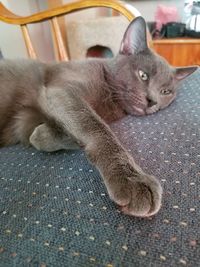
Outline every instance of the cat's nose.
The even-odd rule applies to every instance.
[[[157,102],[153,100],[148,97],[147,96],[148,107],[151,107],[157,104]]]

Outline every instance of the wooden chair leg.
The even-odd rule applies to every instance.
[[[60,29],[60,25],[59,27],[58,21],[56,17],[55,17],[50,20],[51,22],[53,36],[55,48],[57,59],[58,60],[64,61],[68,61],[69,59],[69,57],[66,50],[63,40],[62,35]]]
[[[23,34],[24,39],[28,54],[29,57],[33,59],[36,59],[37,57],[36,53],[33,47],[31,39],[29,33],[27,26],[28,25],[21,25],[21,29]]]

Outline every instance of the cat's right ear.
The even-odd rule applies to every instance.
[[[200,67],[198,66],[190,66],[186,67],[179,67],[175,68],[175,79],[178,81],[185,79],[186,77],[190,75]]]
[[[127,55],[136,54],[145,50],[148,48],[147,41],[146,27],[146,23],[143,17],[139,16],[140,17],[136,17],[129,25],[123,37],[123,40],[122,40],[119,53],[122,54]]]

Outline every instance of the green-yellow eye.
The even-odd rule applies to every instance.
[[[170,90],[166,89],[162,89],[161,92],[162,95],[168,95],[172,93]]]
[[[138,71],[140,72],[138,72],[141,79],[141,80],[146,81],[149,79],[148,74],[141,70]]]

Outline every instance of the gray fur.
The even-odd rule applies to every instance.
[[[175,99],[178,81],[193,72],[196,67],[177,70],[169,66],[166,61],[147,48],[146,40],[146,29],[144,20],[140,17],[131,23],[123,38],[119,55],[112,59],[95,59],[83,61],[46,64],[37,61],[23,60],[12,61],[6,60],[0,62],[0,145],[9,145],[18,143],[31,144],[39,150],[50,151],[61,149],[76,149],[80,146],[84,148],[89,159],[99,170],[103,178],[109,194],[112,200],[122,207],[123,212],[136,216],[151,216],[159,211],[161,203],[162,189],[157,179],[144,173],[120,143],[110,129],[107,124],[128,114],[135,115],[143,115],[150,114],[168,106]],[[148,80],[142,80],[139,74],[141,70],[148,74]],[[171,90],[169,94],[163,96],[163,89]],[[134,32],[140,35],[136,38],[132,38]]]

